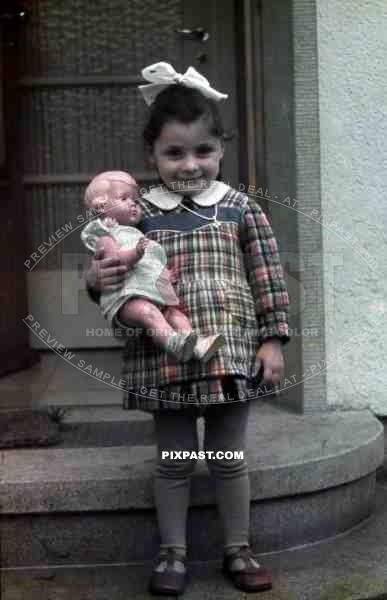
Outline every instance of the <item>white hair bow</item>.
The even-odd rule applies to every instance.
[[[164,89],[170,85],[177,84],[182,84],[188,87],[194,88],[200,91],[203,95],[216,101],[228,98],[228,95],[220,92],[211,87],[207,79],[192,67],[189,67],[184,74],[178,74],[169,63],[164,62],[160,62],[147,66],[141,71],[143,78],[152,83],[138,86],[142,94],[147,105],[151,105],[154,101],[157,95]]]

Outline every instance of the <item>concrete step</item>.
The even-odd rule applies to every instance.
[[[153,497],[153,476],[156,454],[150,417],[141,413],[139,419],[128,420],[123,430],[119,424],[109,431],[103,423],[97,444],[95,424],[89,431],[89,446],[80,447],[69,439],[62,446],[44,449],[8,451],[1,452],[2,502],[1,536],[3,565],[8,567],[76,563],[80,564],[139,561],[153,559],[159,544]],[[382,424],[368,411],[303,415],[296,415],[262,402],[252,404],[248,430],[248,458],[251,487],[251,542],[265,553],[316,541],[346,531],[369,516],[374,507],[376,470],[383,461],[384,442]],[[199,460],[191,487],[191,507],[188,522],[188,539],[192,559],[211,559],[219,557],[222,539],[216,511],[214,488],[204,461]]]
[[[0,409],[0,415],[35,410],[33,411],[59,410],[63,410],[65,415],[64,422],[67,424],[71,423],[75,424],[82,423],[86,424],[97,423],[124,423],[134,419],[129,416],[133,411],[125,411],[122,407],[122,403],[112,404],[103,403],[99,404],[93,404],[81,403],[85,400],[85,395],[79,395],[76,399],[72,399],[74,404],[70,405],[62,400],[62,398],[56,398],[47,403],[38,401],[31,406],[22,405],[18,406],[14,404],[9,407]]]
[[[378,484],[375,510],[370,518],[347,533],[322,542],[290,550],[266,554],[258,553],[258,560],[273,572],[274,585],[271,591],[246,595],[247,598],[263,600],[386,600],[387,594],[387,488]],[[2,583],[2,600],[71,600],[75,599],[90,600],[151,600],[147,589],[152,563],[148,562],[100,564],[86,566],[71,564],[32,569],[3,569],[0,574]],[[193,561],[189,556],[188,564],[189,582],[183,600],[241,600],[245,595],[233,588],[231,583],[225,580],[220,570],[220,561]]]

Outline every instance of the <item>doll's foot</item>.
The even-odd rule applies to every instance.
[[[209,361],[214,355],[225,343],[225,339],[222,333],[210,336],[199,336],[199,337],[194,350],[193,357],[198,360],[205,363]]]
[[[198,335],[192,331],[187,333],[175,333],[171,335],[167,342],[166,351],[170,354],[179,362],[186,362],[190,360],[193,356],[194,350],[197,343]]]

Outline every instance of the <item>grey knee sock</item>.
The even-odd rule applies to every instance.
[[[217,502],[224,532],[224,549],[238,548],[243,545],[248,545],[249,534],[250,500],[250,484],[247,470],[237,477],[232,479],[216,477],[216,490]]]

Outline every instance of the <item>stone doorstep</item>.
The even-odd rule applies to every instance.
[[[2,491],[2,551],[4,566],[79,562],[84,563],[150,559],[158,549],[157,528],[153,497],[153,473],[156,456],[155,446],[144,446],[96,448],[59,448],[7,451],[1,453]],[[384,446],[383,427],[369,411],[300,416],[270,409],[266,414],[252,411],[248,429],[248,458],[251,486],[251,529],[254,535],[258,534],[260,547],[266,552],[318,540],[345,531],[370,515],[373,507],[376,470],[383,461]],[[214,487],[209,478],[205,461],[199,460],[191,485],[191,506],[188,529],[194,554],[205,559],[215,556],[221,542],[216,516]]]
[[[371,519],[345,535],[310,546],[274,554],[262,554],[259,545],[255,548],[261,562],[272,571],[274,580],[273,591],[256,595],[257,600],[342,600],[387,600],[387,545],[384,533],[387,527],[387,491],[379,486],[375,511]],[[83,600],[93,600],[97,598],[149,600],[147,589],[154,556],[151,561],[123,563],[86,565],[81,568],[70,564],[54,567],[5,571],[1,573],[4,598],[36,600],[59,598],[65,600],[82,597]],[[241,593],[234,589],[231,583],[225,579],[220,570],[221,560],[205,562],[192,559],[190,547],[188,553],[190,582],[184,595],[185,600],[201,600],[209,598],[216,600],[241,600]]]
[[[387,490],[378,485],[376,508],[372,518],[347,534],[315,545],[268,555],[262,554],[259,545],[255,548],[261,562],[272,571],[274,582],[273,590],[248,597],[264,600],[337,600],[387,600],[387,542],[384,533],[387,528]],[[150,562],[130,563],[106,565],[97,564],[84,567],[65,565],[55,568],[47,567],[30,570],[2,571],[2,590],[7,600],[25,598],[29,600],[82,598],[82,600],[93,600],[97,598],[115,600],[129,599],[150,600],[147,588],[154,556]],[[221,573],[221,560],[206,562],[192,560],[190,547],[188,551],[190,582],[184,595],[184,600],[241,600],[241,595]]]
[[[258,410],[252,410],[248,427],[248,449],[246,453],[249,465],[252,500],[264,500],[320,491],[360,479],[375,471],[383,463],[384,447],[383,425],[368,411],[353,411],[304,416],[291,414],[280,410],[271,410],[262,415]],[[58,511],[84,511],[150,509],[154,508],[152,480],[156,457],[155,445],[113,447],[22,449],[1,451],[1,475],[3,492],[2,513],[11,515],[48,513]],[[191,483],[192,506],[214,504],[215,498],[204,459],[199,461]]]
[[[2,565],[7,568],[56,565],[70,565],[113,564],[137,561],[153,560],[157,553],[160,543],[155,510],[118,510],[94,512],[62,512],[31,515],[26,514],[14,517],[3,516],[0,522],[2,547]],[[351,529],[368,518],[374,509],[375,491],[375,474],[354,482],[317,493],[251,503],[250,512],[250,544],[263,553],[274,552],[307,544],[333,537]],[[208,560],[221,558],[223,538],[216,508],[212,506],[190,507],[187,522],[187,538],[190,560]]]

